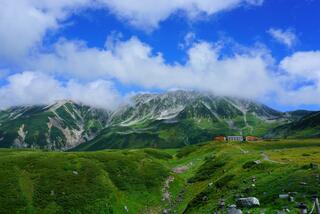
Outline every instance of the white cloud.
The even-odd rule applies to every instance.
[[[310,51],[308,52],[297,52],[292,55],[292,56],[284,58],[281,62],[280,65],[282,69],[286,70],[289,74],[296,75],[312,79],[315,78],[320,80],[320,51]]]
[[[285,45],[290,48],[291,47],[296,44],[297,40],[297,37],[292,30],[289,29],[285,30],[272,28],[268,30],[268,32],[276,41]]]
[[[185,36],[182,43],[179,43],[179,47],[182,49],[189,48],[194,42],[195,44],[196,38],[196,37],[195,33],[191,32],[188,32]]]
[[[280,63],[280,68],[285,72],[285,76],[283,84],[287,86],[285,90],[280,94],[282,102],[289,104],[315,104],[320,105],[320,51],[310,51],[308,52],[297,52],[290,56],[283,59]]]
[[[59,28],[59,22],[64,20],[69,14],[84,6],[88,6],[91,0],[40,0],[42,1],[34,0],[0,0],[0,56],[2,60],[13,61],[20,57],[22,57],[33,50],[37,44],[41,44],[43,38],[48,31],[49,30],[54,30]]]
[[[98,80],[84,84],[71,80],[64,84],[51,76],[42,73],[26,71],[26,72],[19,73],[9,76],[7,80],[9,82],[0,88],[0,108],[6,108],[11,106],[22,105],[47,104],[64,99],[70,99],[85,104],[102,108],[108,108],[108,109],[116,107],[119,103],[121,99],[111,83],[104,80]]]
[[[261,5],[263,2],[263,0],[163,0],[155,2],[154,0],[145,0],[141,1],[131,0],[99,0],[102,2],[115,14],[119,17],[127,21],[131,24],[140,28],[147,29],[152,29],[158,26],[159,22],[160,22],[166,19],[171,15],[179,11],[184,12],[188,17],[192,19],[199,15],[205,14],[206,15],[212,15],[218,12],[225,10],[231,9],[238,6],[246,4],[247,5]]]
[[[122,98],[114,87],[112,82],[104,80],[97,80],[85,84],[81,84],[76,81],[72,80],[68,82],[66,87],[67,93],[67,98],[76,101],[80,102],[84,104],[101,108],[113,109],[119,106],[122,102]]]
[[[118,41],[111,46],[111,49],[99,49],[86,47],[83,43],[75,42],[62,41],[56,45],[54,53],[48,54],[43,54],[31,61],[33,68],[53,73],[57,72],[66,76],[88,80],[98,78],[116,79],[125,84],[137,85],[149,89],[161,89],[182,88],[195,89],[209,91],[219,94],[254,98],[266,95],[275,87],[275,83],[272,78],[271,73],[268,69],[268,61],[264,56],[264,51],[249,50],[245,53],[239,54],[229,57],[223,57],[220,52],[220,49],[213,44],[202,42],[193,44],[188,51],[188,60],[186,64],[166,64],[161,53],[156,54],[152,54],[152,48],[134,37],[126,41]]]
[[[84,42],[61,40],[55,47],[52,53],[41,54],[30,60],[29,68],[40,72],[27,72],[13,75],[8,78],[9,83],[0,89],[1,106],[7,106],[21,104],[28,104],[41,102],[46,103],[61,99],[71,99],[96,106],[110,108],[117,104],[121,98],[111,84],[110,80],[116,80],[126,85],[134,85],[148,90],[159,89],[170,90],[176,88],[209,91],[219,95],[233,96],[263,100],[272,94],[274,101],[276,96],[279,102],[292,105],[309,104],[320,104],[320,51],[298,52],[282,60],[279,65],[275,65],[267,50],[258,47],[241,49],[238,53],[236,49],[233,56],[225,56],[221,54],[223,43],[212,44],[204,41],[193,43],[187,51],[188,61],[183,64],[179,63],[167,64],[160,53],[153,54],[152,48],[135,37],[121,42],[120,37],[116,36],[108,42],[105,48],[100,49],[87,47]],[[68,79],[75,79],[63,84],[51,76],[63,76]],[[76,79],[81,80],[84,84],[76,81]]]
[[[167,64],[161,53],[154,54],[151,47],[134,37],[126,41],[121,41],[121,34],[114,33],[107,41],[104,48],[90,48],[80,41],[59,41],[52,52],[40,53],[41,45],[48,32],[58,30],[71,14],[76,13],[80,10],[99,6],[110,11],[120,18],[139,28],[152,30],[173,14],[182,12],[189,20],[194,20],[197,16],[206,15],[210,16],[219,12],[246,5],[261,5],[264,0],[163,0],[156,3],[152,0],[137,1],[133,0],[59,0],[1,0],[0,5],[0,61],[15,61],[23,59],[22,68],[28,62],[27,67],[38,72],[25,72],[12,75],[8,77],[9,73],[0,71],[0,79],[7,79],[8,83],[0,87],[0,108],[14,105],[47,103],[60,99],[71,99],[96,106],[111,108],[121,99],[111,82],[113,78],[127,85],[136,85],[146,89],[160,89],[169,90],[175,88],[210,91],[220,95],[238,96],[250,98],[260,98],[272,93],[276,94],[281,102],[292,104],[320,104],[320,51],[298,52],[282,60],[278,67],[268,60],[273,57],[259,48],[248,48],[241,52],[235,52],[233,56],[222,56],[219,45],[197,41],[194,34],[190,33],[186,36],[184,45],[188,58],[185,64],[177,63]],[[271,28],[268,32],[274,39],[290,48],[294,46],[298,39],[292,30]],[[61,75],[70,80],[64,83],[53,77]],[[273,76],[279,70],[283,71],[283,75]]]
[[[256,5],[261,3],[260,1],[246,0],[162,0],[157,2],[156,5],[154,0],[95,0],[4,0],[0,0],[0,56],[2,61],[11,62],[15,63],[20,60],[29,53],[37,50],[42,43],[44,36],[50,31],[54,32],[61,27],[61,23],[67,19],[71,14],[76,13],[81,9],[92,8],[103,8],[112,12],[122,19],[138,27],[149,30],[157,27],[159,22],[164,20],[177,11],[184,11],[189,17],[193,17],[199,14],[203,13],[208,15],[243,4]]]

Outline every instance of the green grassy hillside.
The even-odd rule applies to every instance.
[[[64,151],[68,150],[89,151],[104,149],[137,148],[179,148],[186,145],[190,145],[210,140],[219,135],[248,135],[263,136],[270,130],[281,125],[298,120],[309,111],[283,112],[277,111],[265,105],[250,100],[219,96],[208,93],[203,93],[192,91],[173,91],[159,94],[139,94],[131,98],[130,102],[122,104],[118,109],[109,110],[97,108],[68,100],[61,100],[49,105],[12,107],[0,112],[0,148],[31,148]]]
[[[275,138],[289,138],[293,139],[300,138],[304,139],[305,138],[319,138],[320,136],[320,112],[312,112],[301,118],[300,119],[287,124],[284,124],[268,131],[266,134],[266,137]]]
[[[160,193],[162,184],[168,175],[169,169],[159,162],[159,160],[165,160],[171,157],[170,155],[164,155],[160,152],[142,151],[103,152],[89,153],[52,153],[37,151],[28,151],[0,150],[0,213],[119,213],[124,213],[126,205],[131,213],[140,213],[144,211],[158,206],[161,201]]]
[[[246,124],[243,120],[243,116],[239,116],[233,119],[232,128],[230,126],[226,121],[215,121],[209,118],[185,119],[181,119],[175,122],[169,123],[165,120],[161,121],[154,121],[140,124],[130,127],[124,126],[114,126],[105,128],[93,139],[91,141],[85,142],[74,148],[71,150],[78,151],[92,151],[104,149],[138,148],[144,148],[148,147],[159,148],[179,148],[187,145],[191,145],[210,140],[219,135],[238,135],[241,133],[244,135],[262,136],[264,134],[270,129],[282,123],[279,122],[269,123],[250,114],[246,115]]]
[[[223,198],[228,206],[235,203],[238,197],[257,197],[260,201],[260,207],[250,209],[250,213],[275,213],[284,209],[289,209],[292,214],[298,211],[295,207],[297,202],[305,202],[311,208],[311,195],[320,192],[320,171],[318,167],[320,163],[320,140],[290,140],[243,143],[208,142],[177,149],[162,150],[152,149],[120,150],[92,152],[49,152],[26,150],[0,150],[0,213],[161,213],[166,209],[178,213],[212,213],[218,209],[218,201]],[[295,191],[294,202],[290,202],[286,199],[279,199],[279,194],[286,194]]]

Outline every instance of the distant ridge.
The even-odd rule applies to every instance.
[[[279,126],[275,128],[270,130],[266,135],[266,137],[273,138],[316,138],[320,137],[320,111],[316,112],[312,112],[305,115],[297,120],[294,120],[293,122]]]
[[[212,139],[215,135],[250,135],[263,136],[275,127],[293,122],[310,113],[306,111],[300,111],[283,113],[275,110],[263,104],[244,99],[217,96],[207,93],[202,93],[194,91],[180,91],[157,94],[139,94],[133,97],[130,103],[122,106],[116,110],[112,111],[91,107],[68,100],[58,101],[49,105],[26,106],[14,107],[0,112],[0,147],[31,148],[37,148],[53,150],[95,150],[109,148],[133,148],[148,147],[171,148],[197,143]]]

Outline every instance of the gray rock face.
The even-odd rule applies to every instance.
[[[82,150],[91,150],[111,148],[119,148],[119,143],[130,147],[130,143],[126,144],[120,143],[129,138],[137,140],[145,147],[156,145],[171,143],[176,146],[185,144],[185,140],[180,140],[176,137],[168,138],[166,143],[157,133],[162,130],[166,130],[173,126],[178,128],[182,138],[197,143],[212,139],[212,129],[205,129],[196,122],[200,119],[206,119],[219,126],[223,124],[229,126],[218,132],[219,134],[224,132],[237,134],[240,129],[249,128],[254,130],[261,128],[247,121],[247,117],[254,118],[264,124],[279,124],[273,122],[291,120],[291,116],[250,100],[231,97],[217,96],[209,93],[192,91],[171,91],[166,93],[154,94],[139,94],[134,96],[126,103],[116,109],[108,110],[90,106],[68,100],[63,100],[47,105],[23,106],[14,107],[4,110],[0,110],[0,135],[1,147],[36,148],[52,150],[67,150],[71,149]],[[187,129],[183,128],[179,124],[186,122],[193,125]],[[189,139],[190,130],[200,134]],[[90,148],[81,144],[92,140]],[[237,122],[240,117],[243,122]]]
[[[249,197],[245,198],[241,198],[237,199],[237,203],[236,201],[238,207],[241,207],[248,208],[260,206],[260,203],[258,199],[254,197]]]

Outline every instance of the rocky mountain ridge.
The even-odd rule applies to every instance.
[[[192,91],[174,91],[160,94],[140,94],[133,96],[130,102],[112,111],[87,106],[68,100],[59,101],[50,105],[29,106],[13,107],[0,112],[0,147],[35,148],[54,150],[67,150],[71,149],[90,150],[109,148],[148,147],[179,147],[211,139],[215,135],[237,134],[262,136],[269,130],[279,125],[285,124],[304,116],[308,112],[290,113],[285,113],[277,111],[265,105],[248,100],[236,98],[216,96],[211,94]]]

